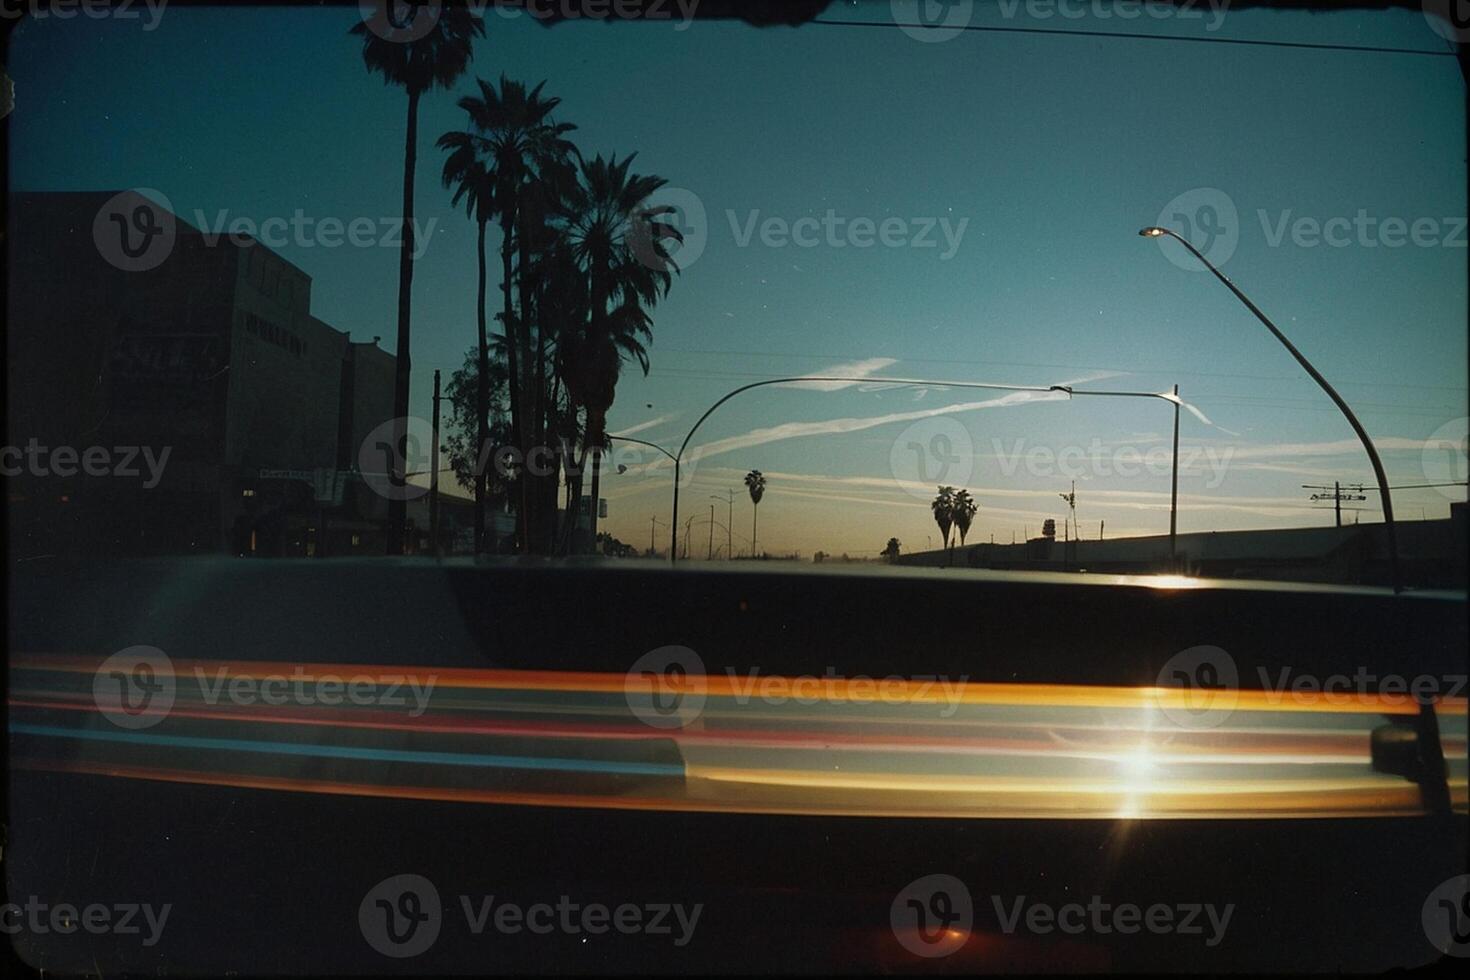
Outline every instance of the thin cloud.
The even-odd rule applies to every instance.
[[[613,436],[630,436],[673,420],[679,416],[676,414],[667,414],[609,434]]]
[[[862,360],[837,364],[815,372],[819,376],[827,375],[848,378],[866,378],[896,363],[894,358],[869,358]],[[828,391],[840,390],[861,383],[860,381],[834,381],[810,381],[792,382],[781,387]]]
[[[1017,391],[995,398],[932,408],[865,417],[850,417],[819,421],[784,423],[713,441],[697,448],[693,456],[699,459],[784,440],[856,432],[888,424],[993,408],[1006,407],[1040,401],[1066,401],[1067,393],[1058,391]]]

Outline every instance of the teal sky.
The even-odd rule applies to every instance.
[[[1174,385],[1215,424],[1184,415],[1181,531],[1331,523],[1298,485],[1372,479],[1347,423],[1287,354],[1219,284],[1135,233],[1183,194],[1187,209],[1228,200],[1239,217],[1223,226],[1224,268],[1344,393],[1380,445],[1395,485],[1465,478],[1463,464],[1423,450],[1426,439],[1464,437],[1466,408],[1465,89],[1453,57],[974,31],[927,44],[894,27],[887,2],[835,8],[829,16],[889,25],[761,30],[724,23],[564,24],[548,30],[523,17],[490,16],[471,74],[547,82],[584,153],[639,153],[637,165],[702,203],[707,220],[685,228],[704,245],[655,314],[651,375],[625,374],[610,425],[674,448],[708,405],[740,383],[849,365],[890,377],[1158,391]],[[24,190],[156,188],[192,223],[195,210],[249,217],[384,218],[399,210],[405,97],[363,70],[352,9],[166,9],[158,21],[29,21],[15,30],[7,60],[18,103],[11,119],[11,185]],[[767,389],[738,397],[709,421],[694,442],[732,447],[699,460],[680,513],[708,521],[709,494],[736,487],[734,547],[749,548],[750,511],[739,476],[754,466],[768,476],[759,534],[763,548],[874,555],[892,535],[913,551],[938,535],[926,508],[940,459],[919,471],[921,453],[948,455],[947,482],[966,484],[981,506],[970,540],[1007,541],[1062,513],[1071,475],[1025,457],[1034,450],[1114,458],[1120,447],[1158,448],[1173,418],[1165,402],[1082,398],[919,414],[1003,393],[859,388]],[[453,93],[437,92],[423,104],[417,198],[420,220],[438,219],[415,274],[413,407],[427,418],[433,369],[454,370],[474,338],[474,229],[440,186],[436,136],[464,124],[454,100],[474,84],[468,76]],[[1209,21],[1034,18],[1013,5],[978,5],[973,24],[1400,47],[1442,53],[1448,46],[1416,12],[1316,16],[1232,10],[1213,31]],[[395,334],[396,251],[301,245],[277,249],[313,277],[313,312],[358,340]],[[1120,476],[1113,465],[1082,464],[1076,508],[1086,537],[1167,531],[1168,470]],[[749,224],[826,216],[900,222],[907,243],[933,221],[935,247],[772,244]],[[669,471],[628,461],[628,473],[604,478],[610,531],[645,548],[652,517],[669,520]],[[1429,489],[1395,495],[1403,519],[1445,516],[1454,493]],[[1300,219],[1353,221],[1362,211],[1373,230],[1315,246]],[[1396,248],[1385,218],[1421,229]],[[710,529],[695,525],[701,555]]]

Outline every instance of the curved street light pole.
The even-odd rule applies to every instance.
[[[656,450],[675,463],[672,519],[669,525],[671,532],[671,563],[675,560],[679,481],[681,457],[694,433],[715,409],[734,396],[752,388],[795,381],[836,381],[849,382],[866,381],[882,384],[899,384],[1014,391],[1061,392],[1069,396],[1130,397],[1159,399],[1172,403],[1174,412],[1170,521],[1170,558],[1176,562],[1178,466],[1178,429],[1180,401],[1176,384],[1171,393],[1149,392],[1078,390],[1066,385],[1039,387],[1013,386],[960,382],[943,382],[915,379],[857,378],[839,378],[827,376],[819,378],[792,378],[767,380],[747,385],[730,392],[707,410],[690,431],[677,454],[655,443],[626,436],[610,435],[609,439],[634,443]]]
[[[704,412],[689,431],[676,454],[665,453],[675,461],[670,556],[671,564],[676,562],[678,502],[682,457],[695,433],[714,411],[735,396],[753,389],[771,385],[804,382],[833,382],[882,385],[899,385],[1046,393],[1065,390],[1058,386],[1022,386],[900,378],[833,376],[799,376],[762,380],[736,388],[719,399]]]
[[[1244,304],[1247,308],[1277,339],[1327,394],[1346,418],[1368,454],[1381,493],[1394,593],[1400,593],[1403,589],[1390,491],[1384,469],[1374,446],[1366,431],[1345,401],[1330,384],[1257,306],[1227,277],[1212,264],[1186,239],[1170,229],[1154,226],[1139,230],[1140,236],[1154,238],[1166,235],[1179,242]]]
[[[673,461],[676,457],[666,449],[654,443],[625,436],[609,435],[607,439],[634,443],[655,449]]]

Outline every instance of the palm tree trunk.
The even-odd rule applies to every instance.
[[[751,555],[752,559],[757,558],[756,550],[757,534],[758,502],[753,507],[752,551]]]
[[[567,464],[567,490],[562,522],[558,530],[558,542],[555,550],[557,554],[565,555],[570,553],[576,525],[576,510],[582,497],[583,479],[585,472],[586,449],[584,444],[581,458],[574,461],[571,457],[575,454],[575,447],[568,453]],[[575,420],[580,410],[578,404],[569,397],[567,412],[570,419]]]
[[[488,477],[485,453],[488,440],[488,415],[489,357],[486,305],[487,275],[485,246],[487,219],[480,215],[478,222],[478,279],[477,302],[478,348],[478,375],[476,391],[476,434],[475,449],[476,471],[474,486],[474,554],[484,552],[485,526],[485,501]]]
[[[414,241],[414,220],[413,215],[419,92],[410,89],[408,98],[403,190],[403,223],[399,270],[398,317],[395,356],[394,420],[395,459],[407,468],[407,425],[411,371],[410,348],[411,300]],[[389,519],[386,550],[389,555],[403,554],[407,512],[407,499],[390,499],[388,507]]]
[[[586,449],[584,459],[591,457],[591,471],[590,494],[588,500],[589,510],[588,543],[589,553],[595,553],[600,485],[600,452],[604,437],[606,418],[601,410],[593,412],[589,410],[586,428],[584,434]]]
[[[541,320],[544,315],[545,283],[538,278],[532,301],[537,332],[536,367],[536,400],[534,416],[536,444],[551,447],[550,420],[556,409],[558,394],[556,382],[548,377],[547,367],[548,347],[548,326]],[[560,483],[562,455],[559,450],[551,455],[552,461],[551,473],[540,479],[537,511],[541,527],[539,534],[541,553],[552,554],[556,551],[556,506],[557,490]]]
[[[534,284],[530,251],[530,237],[527,233],[529,210],[524,204],[518,211],[518,225],[519,266],[518,279],[520,315],[518,321],[518,332],[523,335],[524,349],[529,357],[531,352],[531,324],[534,312],[532,294]],[[545,548],[545,530],[541,504],[546,477],[526,472],[529,481],[527,527],[529,552],[542,553]],[[543,402],[542,381],[543,369],[539,347],[534,364],[527,365],[526,376],[533,389],[528,395],[529,421],[528,447],[541,446],[544,442],[541,420],[541,409]]]
[[[524,421],[521,404],[520,367],[518,332],[514,325],[514,312],[512,299],[515,208],[513,203],[505,203],[501,214],[502,248],[503,331],[506,338],[509,395],[513,438],[523,461],[527,451],[523,428]],[[527,473],[523,462],[518,474],[519,504],[517,510],[517,534],[522,554],[528,549],[527,525],[528,513]]]
[[[590,457],[592,469],[591,494],[589,505],[589,549],[595,550],[598,498],[600,479],[600,448],[606,421],[602,409],[595,411],[589,407],[583,435],[584,461]],[[601,339],[606,313],[607,298],[606,273],[591,276],[588,335],[591,341],[588,346],[588,352],[596,349],[595,344]],[[603,262],[594,263],[594,270],[602,270]]]

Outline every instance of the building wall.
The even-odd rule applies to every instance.
[[[196,230],[179,221],[177,241],[168,258],[154,270],[127,273],[104,261],[91,235],[94,217],[114,192],[20,193],[10,197],[10,284],[7,304],[8,444],[22,444],[32,436],[49,446],[147,447],[168,457],[160,485],[145,489],[142,476],[19,478],[16,490],[26,499],[12,504],[12,525],[22,532],[18,547],[84,546],[91,551],[145,552],[208,549],[219,544],[212,523],[196,523],[216,499],[229,359],[228,337],[233,268],[230,250],[208,247]]]
[[[351,465],[356,465],[360,448],[372,430],[392,419],[396,358],[382,349],[375,342],[351,343],[352,396],[350,410],[351,421],[347,448]]]
[[[280,469],[332,466],[336,453],[338,400],[346,336],[310,314],[310,278],[260,244],[239,249],[231,327],[231,377],[224,461],[249,476],[261,468]]]
[[[352,430],[391,413],[393,357],[382,350],[361,357],[346,335],[310,314],[311,278],[261,244],[207,237],[180,219],[174,248],[156,269],[125,272],[104,261],[93,239],[93,220],[116,191],[12,194],[7,224],[10,242],[7,349],[8,444],[23,446],[33,437],[47,446],[147,446],[169,455],[159,484],[145,489],[141,479],[25,477],[11,482],[10,516],[12,552],[151,553],[240,550],[255,537],[258,553],[291,553],[321,511],[307,484],[261,483],[260,469],[336,469],[340,454],[344,377],[355,379]]]
[[[1194,575],[1223,578],[1255,578],[1292,581],[1382,585],[1391,582],[1386,533],[1382,523],[1351,526],[1192,533],[1177,535],[1180,571]],[[1170,570],[1169,537],[1161,536],[1075,541],[1037,539],[1015,544],[972,543],[949,552],[936,550],[902,554],[897,564],[1041,571],[1083,570],[1100,573],[1145,574]],[[1406,583],[1422,587],[1463,588],[1466,582],[1465,505],[1456,504],[1449,520],[1398,522],[1399,554]]]

